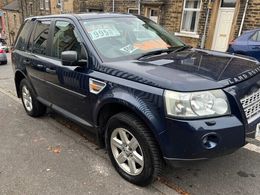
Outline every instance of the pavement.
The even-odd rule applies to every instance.
[[[249,141],[249,144],[230,155],[225,156],[205,161],[199,161],[186,163],[182,163],[180,167],[166,167],[161,178],[153,184],[144,188],[138,187],[127,182],[119,176],[113,168],[104,149],[99,149],[95,142],[95,136],[75,124],[49,110],[45,116],[38,118],[32,118],[26,115],[20,100],[16,96],[13,78],[13,71],[9,60],[9,64],[0,66],[0,194],[24,194],[28,195],[33,194],[169,194],[173,195],[180,194],[187,195],[191,194],[202,195],[213,194],[211,195],[239,194],[244,195],[249,194],[256,195],[260,195],[260,138]]]

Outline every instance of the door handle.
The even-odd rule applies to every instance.
[[[28,59],[24,59],[23,62],[24,65],[26,65],[30,64],[30,60]]]
[[[56,70],[51,68],[46,68],[46,72],[52,74],[56,74]]]
[[[41,64],[37,64],[37,66],[36,64],[37,68],[43,68],[45,66]]]

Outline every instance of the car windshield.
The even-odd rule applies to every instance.
[[[172,48],[185,46],[178,38],[164,30],[161,26],[146,18],[141,17],[137,17],[131,16],[132,17],[112,18],[104,18],[85,20],[82,21],[85,30],[89,36],[99,54],[103,61],[107,62],[125,60],[130,60],[137,59],[145,54],[155,51],[166,50]]]

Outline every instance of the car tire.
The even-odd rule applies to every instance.
[[[132,114],[123,112],[115,115],[110,118],[107,125],[106,138],[106,146],[111,161],[113,165],[117,171],[123,178],[132,183],[141,186],[145,186],[151,183],[160,175],[163,163],[159,147],[154,138],[152,134],[142,121]]]
[[[38,117],[44,115],[46,111],[46,106],[45,106],[36,99],[36,96],[33,91],[30,85],[26,79],[23,79],[20,84],[20,88],[19,90],[23,105],[25,110],[28,115],[34,117]]]

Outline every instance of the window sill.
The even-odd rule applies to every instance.
[[[187,37],[199,39],[201,37],[197,34],[189,33],[180,32],[180,33],[175,32],[175,35],[178,36]]]

